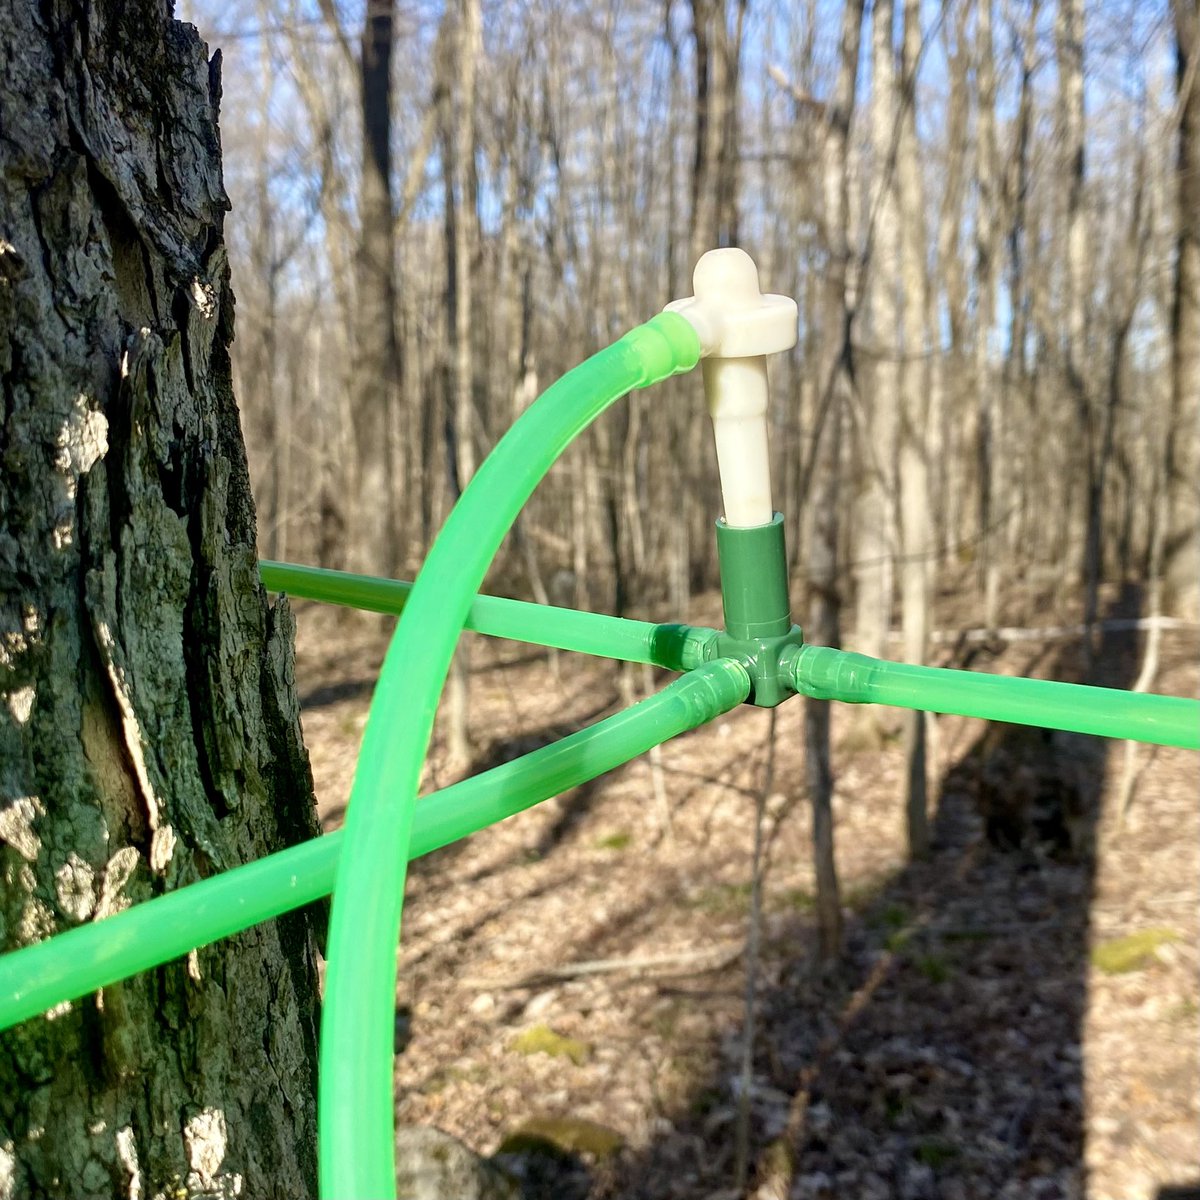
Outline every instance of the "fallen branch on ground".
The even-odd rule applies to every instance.
[[[637,971],[696,963],[706,960],[712,960],[702,967],[673,974],[692,974],[723,969],[737,960],[743,952],[744,943],[739,943],[698,950],[640,957],[613,958],[587,961],[542,969],[520,976],[505,978],[467,978],[458,980],[459,987],[473,989],[515,989],[538,986],[551,982],[561,982],[585,976]]]

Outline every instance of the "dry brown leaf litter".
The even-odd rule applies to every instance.
[[[1094,853],[1076,861],[1034,850],[999,852],[983,838],[964,761],[982,723],[948,718],[938,721],[936,844],[931,862],[906,867],[898,800],[903,758],[894,713],[873,731],[850,706],[835,709],[837,857],[847,917],[847,953],[835,967],[816,964],[800,703],[780,710],[774,790],[767,800],[769,850],[755,1071],[750,1093],[752,1194],[759,1197],[1087,1197],[1091,1200],[1146,1200],[1200,1179],[1199,794],[1195,753],[1155,750],[1124,828],[1112,810],[1121,750],[1105,742]],[[696,1198],[730,1195],[754,798],[762,776],[766,714],[745,707],[662,748],[662,771],[672,819],[666,827],[647,758],[413,865],[408,891],[398,999],[397,1115],[403,1122],[436,1124],[490,1155],[525,1127],[557,1121],[604,1131],[525,1180],[528,1194]],[[479,770],[605,715],[640,681],[601,661],[561,655],[556,672],[541,652],[473,637],[472,720]],[[302,610],[299,677],[318,796],[327,828],[339,823],[383,642],[377,626],[340,628],[316,610]],[[974,667],[1070,678],[1072,647],[1016,644]],[[1197,636],[1168,633],[1156,690],[1196,694]],[[1113,974],[1095,965],[1095,949],[1146,929],[1172,931],[1134,970]],[[1136,642],[1128,636],[1106,644],[1105,682],[1125,685],[1136,670]],[[436,739],[425,783],[427,789],[455,779]]]

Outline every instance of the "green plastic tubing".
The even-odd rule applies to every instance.
[[[330,894],[344,840],[342,831],[336,831],[30,946],[0,958],[0,1030],[37,1014]],[[731,659],[708,663],[635,705],[551,745],[421,799],[416,806],[408,857],[413,860],[568,790],[626,762],[658,744],[725,713],[746,699],[751,684],[745,669]]]
[[[833,648],[803,645],[791,660],[792,679],[798,692],[814,698],[859,703],[879,703],[906,708],[968,716],[1186,748],[1200,748],[1200,701],[1178,697],[1129,692],[1113,689],[896,663]]]
[[[619,396],[691,368],[699,361],[700,343],[690,324],[676,314],[660,314],[560,378],[521,415],[481,466],[449,516],[416,581],[384,661],[366,725],[350,801],[333,896],[320,1057],[319,1119],[321,1192],[329,1200],[377,1200],[394,1196],[393,1055],[396,964],[408,843],[420,771],[455,644],[487,568],[524,502],[571,440]]]
[[[715,630],[678,624],[657,624],[478,594],[472,601],[464,627],[480,634],[625,661],[655,665],[674,671],[690,670],[705,660],[704,645],[719,636]],[[377,612],[399,614],[403,610],[413,587],[411,583],[293,564],[263,560],[259,565],[262,581],[268,589],[297,597]]]

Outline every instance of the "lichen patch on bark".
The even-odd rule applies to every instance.
[[[188,1121],[183,1132],[193,1181],[189,1177],[189,1186],[210,1189],[217,1183],[220,1168],[224,1160],[227,1146],[227,1132],[225,1116],[223,1110],[208,1107]]]
[[[41,842],[34,829],[34,824],[38,817],[44,815],[45,810],[37,796],[22,796],[15,799],[0,811],[0,840],[7,843],[29,862],[36,861],[41,849]]]
[[[138,1159],[136,1141],[131,1126],[126,1126],[117,1132],[116,1139],[118,1157],[129,1176],[126,1194],[128,1200],[143,1200],[142,1177]]]
[[[13,690],[5,695],[4,699],[14,720],[20,725],[25,725],[29,720],[36,695],[36,691],[32,686],[24,685]]]
[[[66,861],[55,871],[55,889],[59,908],[70,917],[79,922],[86,921],[96,908],[95,873],[92,867],[71,850]]]

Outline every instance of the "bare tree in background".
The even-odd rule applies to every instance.
[[[1083,0],[1059,0],[1055,26],[1055,46],[1059,83],[1060,138],[1058,147],[1064,202],[1062,219],[1064,354],[1065,385],[1075,410],[1076,434],[1090,488],[1095,428],[1091,394],[1091,373],[1087,352],[1087,214],[1085,206],[1085,163],[1084,32]]]
[[[894,177],[899,104],[893,39],[894,7],[892,0],[876,0],[872,10],[870,125],[874,173],[869,193],[866,272],[869,283],[869,327],[870,390],[858,431],[861,467],[856,518],[856,608],[855,635],[858,649],[875,656],[886,656],[893,604],[897,488],[896,451],[899,422],[900,345],[898,335],[898,298],[900,255],[900,230]]]
[[[695,128],[693,166],[691,182],[691,253],[693,264],[706,249],[737,242],[736,192],[740,149],[738,137],[738,99],[741,55],[748,0],[690,0],[695,64]]]
[[[848,418],[851,390],[855,385],[851,330],[856,298],[849,275],[851,268],[849,232],[849,143],[854,111],[864,4],[859,0],[848,0],[843,9],[836,81],[831,99],[824,111],[822,166],[824,231],[828,258],[823,308],[824,350],[819,378],[825,382],[812,459],[815,481],[811,489],[813,513],[808,549],[808,637],[819,645],[840,645],[841,580],[838,568],[840,483],[844,423]],[[806,780],[812,805],[819,948],[825,958],[841,952],[842,918],[834,849],[832,806],[833,778],[830,760],[830,703],[805,699]]]
[[[929,282],[927,264],[925,201],[916,130],[916,79],[921,47],[920,0],[905,0],[898,94],[899,104],[895,176],[899,230],[899,270],[903,298],[900,320],[904,356],[900,366],[898,473],[900,544],[903,555],[901,567],[902,631],[905,659],[923,664],[927,652],[933,539],[930,518],[927,450],[929,431],[929,368],[927,319]],[[925,857],[930,847],[927,816],[926,719],[922,712],[905,713],[905,810],[908,847],[911,857]]]
[[[977,441],[979,560],[984,603],[983,623],[990,628],[997,623],[1003,541],[993,534],[997,496],[1004,503],[1001,475],[1004,452],[1002,430],[1003,414],[991,365],[990,346],[996,308],[995,263],[998,240],[997,155],[995,124],[996,89],[991,0],[979,0],[976,9],[976,69],[978,93],[977,110],[975,250],[977,285],[973,383],[977,394]]]
[[[441,65],[446,83],[441,91],[442,157],[444,184],[447,324],[453,349],[451,415],[446,421],[448,462],[452,466],[455,498],[469,484],[476,467],[477,414],[475,404],[471,279],[476,240],[475,116],[476,75],[480,38],[480,0],[459,0],[454,29],[452,59]],[[460,642],[451,669],[448,685],[448,734],[450,759],[457,765],[466,765],[470,751],[469,726],[469,651],[467,642]],[[452,66],[457,79],[454,87],[448,85]]]
[[[1195,0],[1173,0],[1178,82],[1177,235],[1174,302],[1171,318],[1172,347],[1171,430],[1168,463],[1169,542],[1166,571],[1170,602],[1194,619],[1200,616],[1200,498],[1197,494],[1198,462],[1197,446],[1200,441],[1200,84],[1197,79],[1200,56],[1200,18]]]
[[[356,519],[361,530],[354,544],[361,568],[378,573],[393,574],[399,557],[396,533],[399,499],[387,450],[393,439],[390,423],[399,420],[400,359],[396,331],[396,291],[392,168],[391,69],[394,34],[394,0],[366,0],[360,54],[362,145],[359,216],[360,234],[356,267],[357,298],[351,387],[355,403],[353,419],[358,459]]]
[[[401,359],[397,333],[396,255],[392,181],[392,61],[395,36],[395,0],[366,0],[361,38],[356,56],[332,0],[319,0],[322,17],[339,50],[343,66],[358,82],[360,129],[358,209],[359,229],[354,258],[353,316],[346,387],[351,398],[351,417],[356,462],[348,480],[353,486],[350,519],[356,534],[343,549],[355,569],[388,576],[394,572],[400,556],[398,521],[400,511],[399,480],[388,448],[404,439],[395,427],[400,420]],[[320,79],[300,84],[315,110],[323,108]]]

